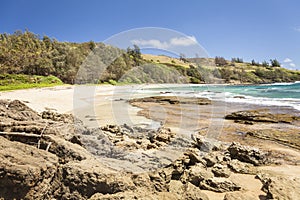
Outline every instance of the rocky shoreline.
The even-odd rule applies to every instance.
[[[285,164],[278,162],[278,158],[270,151],[243,145],[237,142],[219,141],[205,137],[201,132],[193,134],[191,138],[183,138],[166,125],[154,130],[125,125],[107,125],[97,128],[89,128],[70,114],[61,114],[48,111],[38,113],[19,101],[0,100],[0,107],[0,130],[1,134],[0,143],[0,160],[0,198],[7,199],[126,199],[220,199],[228,200],[239,199],[295,199],[299,196],[300,176],[291,176],[272,170],[265,170],[264,167],[274,166],[279,168]],[[165,99],[161,104],[178,106],[180,101],[173,104]],[[174,159],[166,159],[170,153],[174,155]],[[185,101],[191,104],[190,100]]]

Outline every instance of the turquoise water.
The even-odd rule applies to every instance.
[[[265,85],[247,85],[243,86],[221,85],[167,85],[160,87],[150,88],[144,89],[143,93],[156,93],[160,95],[176,95],[181,96],[200,97],[204,97],[209,98],[213,100],[219,100],[229,102],[237,102],[255,104],[274,106],[285,106],[292,107],[300,111],[300,82],[295,83],[281,83]]]

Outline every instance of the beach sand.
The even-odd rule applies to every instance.
[[[17,100],[21,101],[34,110],[38,112],[49,110],[61,113],[71,113],[84,122],[88,126],[92,127],[110,124],[126,124],[131,125],[136,124],[148,126],[154,123],[153,121],[141,116],[137,116],[138,108],[131,106],[123,100],[119,100],[123,98],[128,98],[128,92],[121,94],[125,91],[132,90],[132,86],[123,86],[102,85],[98,86],[58,86],[46,88],[35,88],[31,89],[0,92],[0,99]]]

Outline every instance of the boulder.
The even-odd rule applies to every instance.
[[[221,193],[226,192],[237,191],[241,189],[241,187],[231,181],[227,179],[221,178],[215,178],[208,179],[201,182],[200,183],[199,185],[200,189],[211,190],[209,191],[219,192]]]
[[[17,142],[10,141],[2,137],[0,137],[0,184],[0,197],[7,199],[48,199],[52,190],[54,186],[51,183],[55,176],[57,169],[59,165],[57,156],[45,151],[32,146],[31,146]]]
[[[261,180],[263,184],[263,188],[262,186],[263,191],[267,193],[267,199],[273,199],[292,200],[299,199],[300,195],[300,189],[299,191],[300,185],[300,178],[298,177],[293,177],[273,176],[267,175],[262,179]]]
[[[213,178],[214,174],[208,169],[204,167],[200,164],[196,164],[196,165],[190,167],[187,171],[188,178],[187,178],[189,182],[196,186],[200,186],[199,185],[201,181]]]
[[[220,150],[220,142],[217,141],[213,139],[207,138],[199,134],[193,134],[192,137],[193,141],[194,139],[195,145],[194,143],[195,147],[196,147],[202,151],[207,152],[211,151],[212,150],[216,150],[214,151]]]
[[[227,167],[227,166],[222,165],[220,164],[216,164],[212,169],[212,171],[216,178],[217,177],[223,177],[227,178],[230,177],[231,172],[230,171]]]
[[[206,166],[209,167],[213,167],[218,161],[216,155],[215,155],[211,153],[209,154],[208,154],[203,158],[206,162]]]
[[[17,100],[10,101],[6,100],[0,100],[0,117],[4,117],[6,121],[10,119],[12,120],[21,121],[29,121],[40,120],[41,118],[38,114],[38,113],[34,111],[23,103],[21,101]]]
[[[172,180],[169,185],[169,192],[175,195],[176,197],[176,199],[180,199],[185,200],[185,199],[202,200],[209,200],[209,199],[206,194],[202,193],[200,189],[192,184],[190,183],[184,184],[181,182],[176,180]]]
[[[252,174],[256,173],[256,171],[253,165],[254,164],[246,163],[242,162],[236,159],[233,159],[227,164],[229,169],[235,173],[248,174]]]
[[[256,148],[245,146],[243,146],[238,143],[233,142],[228,148],[228,150],[232,159],[236,159],[242,162],[250,163],[256,166],[258,166],[266,163],[267,159],[267,157],[266,153],[263,152]]]

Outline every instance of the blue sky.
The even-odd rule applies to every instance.
[[[83,42],[92,40],[97,41],[103,41],[115,34],[134,28],[149,27],[160,27],[175,30],[185,34],[203,46],[211,57],[218,56],[223,56],[228,59],[235,57],[240,57],[247,61],[255,60],[260,61],[276,58],[285,66],[289,68],[300,69],[300,1],[294,0],[195,0],[178,1],[164,0],[118,0],[38,0],[2,0],[0,15],[0,32],[12,33],[16,30],[22,30],[26,28],[35,33],[42,35],[47,35],[61,41]]]

